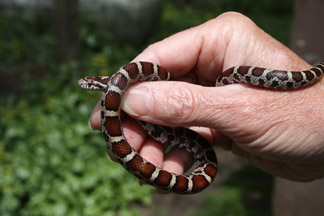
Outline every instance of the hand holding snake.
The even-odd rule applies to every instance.
[[[323,177],[324,153],[324,83],[322,79],[307,87],[294,90],[271,90],[243,84],[212,87],[217,79],[224,70],[237,65],[254,65],[262,67],[293,71],[304,71],[312,68],[290,50],[266,34],[247,18],[239,14],[229,13],[222,15],[215,19],[194,28],[181,32],[151,46],[144,50],[134,61],[144,61],[153,62],[166,68],[170,71],[172,80],[182,80],[189,81],[200,85],[194,85],[184,82],[162,82],[158,84],[149,82],[138,83],[128,88],[121,102],[123,110],[132,116],[141,120],[162,125],[175,126],[203,126],[199,130],[209,142],[220,145],[236,154],[245,158],[258,167],[275,175],[288,179],[299,181],[309,181]],[[164,148],[143,133],[141,128],[130,119],[126,117],[123,121],[124,134],[131,145],[140,155],[157,166],[173,173],[182,174],[194,161],[191,155],[182,149],[172,149],[167,155],[163,155]],[[94,129],[101,129],[100,108],[100,103],[92,114],[90,122]]]

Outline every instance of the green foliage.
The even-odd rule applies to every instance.
[[[112,162],[108,157],[105,150],[105,142],[101,134],[90,130],[87,123],[88,118],[99,95],[91,92],[86,92],[76,87],[77,77],[69,77],[60,71],[61,76],[56,77],[56,79],[47,78],[31,84],[24,89],[24,94],[17,102],[11,98],[1,105],[0,134],[2,138],[0,142],[0,216],[16,215],[113,215],[117,211],[130,215],[136,214],[130,207],[132,203],[137,202],[145,204],[150,204],[150,187],[139,187],[136,179],[129,174],[117,164]]]
[[[53,58],[53,52],[55,43],[53,38],[51,35],[51,30],[43,23],[35,17],[12,18],[8,18],[3,15],[0,15],[0,58],[1,60],[0,69],[9,66],[16,65],[18,61],[19,63],[36,62],[43,64],[45,64],[47,60]],[[35,53],[37,54],[35,57]]]
[[[192,216],[207,216],[211,215],[216,216],[246,216],[271,215],[271,198],[273,179],[271,175],[267,174],[252,166],[249,166],[241,170],[232,173],[222,185],[218,194],[211,194],[205,197],[203,205],[198,213],[193,213]]]
[[[192,214],[192,216],[211,216],[209,215],[218,216],[250,216],[248,211],[243,204],[240,196],[240,192],[237,189],[228,187],[222,187],[220,191],[219,195],[211,194],[207,195],[204,200],[204,204],[202,209],[197,213]]]
[[[185,4],[184,1],[176,1],[176,2],[168,0],[164,4],[164,12],[162,16],[162,20],[160,29],[157,35],[152,38],[155,39],[161,39],[167,36],[171,33],[175,33],[182,30],[198,25],[219,15],[227,11],[234,11],[239,12],[251,18],[259,26],[278,40],[285,44],[289,44],[289,39],[290,33],[289,28],[292,20],[293,8],[293,0],[288,0],[284,1],[280,0],[265,1],[253,0],[196,0],[192,0],[192,4]]]

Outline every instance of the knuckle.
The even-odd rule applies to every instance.
[[[216,19],[220,19],[224,22],[230,24],[245,24],[250,25],[248,24],[254,23],[251,19],[244,15],[238,12],[225,12],[217,17]]]
[[[248,17],[240,13],[236,12],[226,12],[220,15],[216,18],[214,20],[219,23],[223,26],[224,26],[230,30],[236,30],[236,32],[241,32],[241,30],[247,31],[248,30],[253,30],[258,28],[256,24]]]
[[[195,97],[195,92],[189,88],[187,87],[181,86],[181,88],[179,87],[175,89],[174,90],[174,94],[173,94],[167,98],[167,115],[170,119],[169,118],[170,121],[175,123],[179,122],[184,123],[188,123],[193,121],[195,110],[197,110],[197,97]]]
[[[159,49],[160,51],[159,45],[160,43],[158,42],[156,42],[151,44],[147,47],[146,47],[142,53],[143,53],[149,54],[148,58],[155,61],[153,62],[161,62],[161,59],[159,55]]]

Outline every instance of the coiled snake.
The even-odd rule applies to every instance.
[[[217,159],[212,147],[207,140],[197,133],[189,129],[180,127],[175,128],[164,126],[160,126],[140,121],[139,123],[151,137],[165,144],[184,149],[190,153],[192,153],[196,160],[196,167],[190,175],[179,175],[168,172],[155,166],[140,156],[128,143],[123,133],[120,116],[120,107],[123,94],[128,86],[136,82],[143,81],[152,81],[169,80],[170,76],[169,72],[165,69],[155,64],[147,62],[133,62],[122,67],[113,75],[109,78],[100,76],[87,77],[80,79],[78,83],[81,88],[88,90],[92,90],[103,91],[101,102],[101,124],[102,132],[107,143],[107,148],[113,153],[115,158],[130,172],[140,179],[149,184],[166,191],[182,194],[189,194],[196,193],[206,188],[215,178],[217,171]],[[216,80],[216,86],[231,84],[241,82],[261,87],[279,89],[294,89],[307,86],[315,82],[322,76],[324,69],[324,63],[317,63],[313,68],[303,71],[293,71],[271,70],[257,67],[245,66],[234,67],[227,70]]]

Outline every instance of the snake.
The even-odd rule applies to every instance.
[[[121,108],[122,98],[127,88],[134,83],[144,81],[166,81],[170,79],[170,73],[164,68],[156,64],[149,62],[132,62],[121,67],[116,73],[111,76],[90,76],[79,79],[78,84],[82,89],[103,92],[101,99],[101,127],[102,133],[107,144],[107,151],[112,153],[113,157],[128,171],[147,184],[151,185],[161,190],[178,194],[192,194],[197,193],[205,189],[212,183],[216,176],[218,168],[217,158],[213,148],[207,140],[198,133],[186,127],[173,127],[158,125],[138,120],[139,125],[154,139],[158,141],[163,145],[183,149],[192,154],[196,161],[195,165],[191,173],[181,175],[170,172],[156,166],[142,157],[138,152],[131,147],[124,134],[121,122]],[[313,65],[312,69],[301,71],[273,70],[260,67],[246,66],[240,66],[232,67],[224,71],[216,81],[216,86],[220,86],[238,83],[243,83],[254,86],[266,88],[282,90],[289,89],[297,89],[308,86],[317,81],[323,75],[324,69],[324,62]]]

